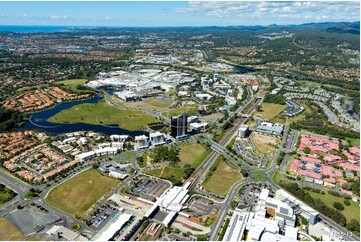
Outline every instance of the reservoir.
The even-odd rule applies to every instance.
[[[94,131],[110,135],[114,134],[135,136],[144,134],[148,136],[148,133],[143,131],[131,131],[124,129],[120,128],[118,124],[110,125],[106,125],[98,124],[100,125],[82,123],[66,124],[57,123],[49,122],[48,119],[61,111],[72,107],[80,104],[89,103],[96,103],[103,99],[99,96],[88,100],[83,100],[63,103],[59,104],[52,108],[38,113],[29,114],[29,120],[25,121],[23,126],[17,128],[17,130],[35,130],[44,131],[57,134],[62,133],[74,132],[79,131]],[[73,114],[76,115],[76,113]]]

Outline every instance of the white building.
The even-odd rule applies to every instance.
[[[96,155],[94,151],[90,151],[88,152],[82,153],[75,156],[75,159],[82,162],[85,161],[89,160],[95,157]]]
[[[150,133],[149,135],[150,141],[153,146],[161,145],[165,143],[165,134],[158,131],[154,133]]]
[[[165,212],[169,213],[168,214],[162,223],[166,226],[169,226],[173,219],[176,214],[180,212],[183,207],[183,205],[187,200],[189,197],[188,193],[188,189],[191,184],[192,183],[188,182],[182,187],[176,186],[170,189],[168,188],[157,200],[144,216],[148,217],[152,216],[158,207]]]
[[[249,132],[249,126],[247,125],[241,125],[238,130],[238,137],[243,138],[245,138]]]
[[[301,216],[306,217],[304,218],[308,219],[309,223],[313,225],[317,223],[318,221],[319,212],[307,205],[290,194],[285,191],[281,189],[280,189],[276,191],[275,195],[275,199],[282,201],[291,205],[298,205],[301,212]]]
[[[221,82],[217,82],[213,84],[213,88],[228,89],[232,88],[231,87],[231,85],[223,81],[219,81]]]
[[[110,135],[110,139],[113,141],[124,142],[130,137],[127,135]]]
[[[135,150],[139,150],[140,149],[149,147],[149,144],[148,137],[144,135],[139,135],[141,136],[135,136]]]
[[[88,241],[88,239],[80,234],[62,226],[55,225],[47,231],[46,234],[56,237],[57,240],[64,239],[65,239],[68,241]]]
[[[209,94],[205,94],[199,93],[200,94],[196,94],[196,97],[202,100],[207,101],[211,100],[213,97],[213,96]]]
[[[113,238],[116,233],[125,227],[125,226],[130,220],[132,216],[133,215],[123,212],[125,213],[121,213],[107,229],[100,234],[100,236],[94,241],[108,241]]]

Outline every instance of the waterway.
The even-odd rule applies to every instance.
[[[100,125],[82,123],[64,124],[49,122],[48,119],[61,111],[72,107],[80,104],[89,103],[96,103],[102,100],[102,97],[99,96],[91,99],[62,103],[57,105],[53,108],[29,115],[29,120],[25,121],[23,125],[16,130],[35,130],[46,131],[46,132],[59,134],[63,133],[81,131],[94,131],[110,135],[114,134],[135,136],[144,134],[148,136],[148,133],[143,131],[131,131],[124,129],[120,128],[118,124],[110,125],[106,125],[98,124]],[[78,115],[75,112],[74,115]]]

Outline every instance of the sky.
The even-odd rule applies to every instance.
[[[297,24],[313,22],[327,22],[360,21],[360,1],[343,1],[339,2],[331,1],[262,1],[180,1],[112,2],[43,2],[4,2],[0,1],[0,25],[35,25],[58,26],[106,26],[129,27],[186,26],[218,26],[288,24]]]

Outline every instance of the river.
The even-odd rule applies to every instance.
[[[68,124],[64,124],[49,122],[48,119],[61,111],[72,107],[80,104],[89,103],[96,103],[103,99],[99,96],[91,99],[61,103],[50,109],[29,115],[29,120],[25,121],[23,125],[16,130],[36,130],[45,131],[51,133],[57,133],[55,134],[82,131],[94,131],[110,135],[114,134],[135,136],[144,134],[148,136],[148,133],[143,131],[131,131],[124,129],[120,128],[118,124],[110,125],[100,125],[80,123]],[[73,114],[76,115],[76,113]]]

